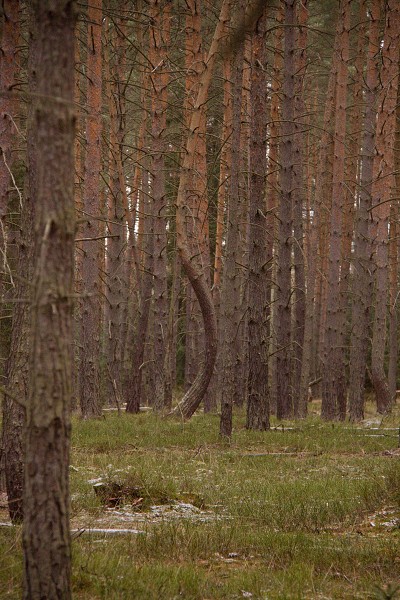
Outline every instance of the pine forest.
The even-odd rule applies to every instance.
[[[400,522],[399,411],[395,394],[400,382],[400,1],[392,0],[2,0],[0,8],[0,391],[2,405],[0,455],[0,542],[0,598],[49,599],[136,598],[145,600],[259,598],[400,598]],[[139,530],[113,522],[123,510]],[[393,524],[369,539],[381,518]],[[363,532],[345,548],[350,522],[353,534]],[[238,536],[245,519],[250,529]],[[342,550],[328,550],[342,539]]]

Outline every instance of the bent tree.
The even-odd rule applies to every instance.
[[[229,53],[239,43],[246,31],[250,29],[260,15],[265,2],[264,0],[254,0],[248,4],[248,10],[245,17],[234,31],[230,33],[228,27],[232,5],[231,0],[224,0],[221,7],[219,18],[205,63],[203,72],[199,82],[197,97],[193,107],[186,144],[184,161],[182,166],[176,202],[176,242],[182,266],[189,281],[195,293],[201,309],[205,333],[205,355],[203,364],[190,388],[186,392],[182,400],[172,412],[185,418],[190,418],[199,406],[205,394],[213,372],[217,351],[217,325],[216,314],[212,296],[208,283],[199,263],[197,255],[197,246],[193,247],[188,238],[185,225],[187,221],[186,193],[193,174],[196,170],[196,151],[200,127],[204,114],[215,63],[220,52]]]
[[[203,118],[214,66],[221,41],[226,34],[226,26],[229,20],[231,0],[224,0],[218,21],[200,82],[197,97],[194,105],[190,122],[185,154],[176,202],[176,221],[177,247],[183,268],[195,293],[201,309],[205,333],[205,359],[193,383],[172,413],[180,414],[185,418],[190,418],[198,407],[206,391],[213,372],[217,350],[217,323],[215,310],[210,289],[204,273],[196,260],[196,248],[191,247],[186,231],[186,192],[188,188],[191,176],[195,169],[196,148],[199,134],[199,127]]]
[[[26,600],[37,600],[47,598],[68,600],[71,596],[70,583],[69,485],[68,478],[70,435],[70,407],[72,392],[72,349],[73,313],[72,309],[74,250],[74,126],[75,118],[73,106],[74,80],[74,41],[75,3],[71,0],[30,0],[30,44],[31,64],[30,77],[36,80],[35,92],[31,97],[32,108],[28,131],[28,152],[29,168],[33,169],[35,213],[34,222],[34,270],[31,308],[32,332],[30,383],[27,410],[23,545],[25,570],[24,595]],[[34,150],[35,160],[31,162],[31,150]]]

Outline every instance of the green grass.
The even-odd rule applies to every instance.
[[[395,524],[400,515],[400,458],[392,453],[398,446],[398,434],[383,427],[396,427],[398,420],[396,413],[377,432],[345,424],[323,424],[312,416],[302,423],[273,424],[273,430],[263,433],[245,431],[243,414],[236,415],[234,435],[230,443],[219,440],[217,416],[200,414],[187,423],[160,419],[148,412],[137,416],[108,414],[105,419],[89,421],[74,420],[71,464],[72,524],[74,528],[95,527],[140,528],[145,534],[112,536],[101,534],[73,536],[73,579],[74,599],[169,599],[208,600],[249,598],[258,599],[307,599],[400,598],[396,589],[400,567],[400,528]],[[0,598],[20,598],[22,566],[20,529],[0,528]],[[99,478],[122,496],[116,509],[129,520],[115,522],[115,510],[106,507],[110,499],[95,494],[92,481]],[[199,508],[193,519],[181,517],[172,511],[153,519],[151,504],[166,504],[174,508],[177,502],[191,503]],[[124,502],[136,502],[135,517],[126,516]],[[382,525],[394,518],[393,527]]]

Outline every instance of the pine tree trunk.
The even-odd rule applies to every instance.
[[[398,200],[393,200],[391,209],[390,222],[389,257],[389,281],[390,285],[389,294],[389,332],[388,343],[389,349],[388,372],[388,382],[392,404],[396,398],[396,391],[398,352],[398,319],[397,315],[398,311],[397,304],[398,278],[398,223],[399,211]]]
[[[225,57],[223,65],[223,104],[224,108],[222,132],[222,145],[221,154],[217,206],[217,216],[213,283],[213,296],[216,307],[219,307],[223,263],[222,259],[223,249],[223,238],[225,218],[224,218],[231,166],[230,167],[231,151],[232,106],[231,83],[231,63],[230,58]]]
[[[238,274],[240,295],[239,308],[239,324],[237,334],[237,365],[235,381],[235,406],[247,406],[248,382],[248,281],[249,258],[248,254],[250,225],[250,198],[249,194],[250,182],[250,137],[251,87],[251,65],[252,37],[247,31],[244,40],[243,65],[242,103],[241,127],[240,158],[239,194],[241,199],[241,214],[239,218],[239,243],[237,263],[239,267]]]
[[[206,280],[210,286],[209,230],[208,217],[206,142],[206,112],[204,108],[199,124],[195,154],[195,167],[187,193],[186,203],[189,210],[186,224],[188,236],[193,248],[197,246],[199,268],[203,271]],[[204,57],[201,22],[201,0],[189,0],[187,3],[188,13],[186,17],[186,40],[185,65],[187,70],[185,107],[186,125],[189,129],[191,113],[194,108],[204,66]],[[204,334],[200,308],[192,287],[188,285],[186,292],[186,333],[185,356],[185,390],[189,389],[195,379],[199,365],[203,359]]]
[[[195,150],[198,139],[198,130],[202,122],[215,62],[223,41],[226,51],[239,40],[243,33],[243,25],[250,30],[259,16],[262,3],[258,1],[253,3],[249,11],[249,16],[238,30],[238,35],[229,35],[227,27],[231,5],[230,0],[224,0],[222,4],[220,14],[199,84],[199,89],[192,113],[185,153],[178,190],[176,219],[177,244],[183,268],[196,294],[202,313],[205,335],[205,358],[193,384],[173,412],[187,418],[194,414],[205,394],[214,369],[217,350],[217,327],[215,310],[208,282],[196,260],[198,249],[191,247],[186,231],[186,224],[188,213],[185,203],[186,196],[191,176],[196,168],[195,161]]]
[[[186,418],[190,418],[198,407],[205,394],[214,369],[217,350],[217,326],[215,310],[208,282],[194,258],[197,253],[197,248],[191,247],[186,231],[187,209],[185,203],[186,195],[189,188],[189,180],[195,168],[195,149],[198,139],[198,128],[201,123],[217,53],[219,45],[226,34],[226,25],[229,20],[230,0],[224,0],[217,25],[202,75],[196,101],[192,113],[183,167],[178,190],[176,220],[177,244],[182,266],[194,290],[202,312],[205,334],[205,357],[202,365],[193,384],[173,412]]]
[[[88,40],[87,67],[88,75],[87,104],[89,113],[86,125],[86,152],[83,205],[86,222],[79,236],[86,240],[82,244],[83,251],[82,270],[83,290],[84,295],[81,311],[80,402],[82,417],[87,418],[101,415],[99,360],[102,305],[100,290],[100,252],[103,245],[98,239],[100,232],[98,217],[100,213],[100,184],[102,137],[102,120],[101,116],[102,106],[102,0],[94,0],[88,7]]]
[[[294,415],[298,417],[304,415],[304,408],[301,404],[301,378],[304,344],[305,320],[305,275],[303,211],[305,207],[305,186],[303,168],[303,154],[305,146],[305,129],[304,116],[306,112],[304,98],[304,81],[307,65],[307,57],[306,53],[307,43],[307,21],[308,17],[307,0],[303,0],[297,3],[296,20],[299,26],[297,36],[296,45],[298,49],[298,55],[295,61],[295,127],[293,143],[294,151],[293,192],[293,248],[294,270],[294,300],[293,317],[294,325],[293,336],[291,385],[292,389]]]
[[[380,95],[376,127],[374,168],[372,188],[372,199],[373,205],[372,216],[373,220],[375,276],[375,307],[373,329],[371,367],[372,381],[375,393],[378,412],[382,414],[391,409],[391,397],[387,378],[385,372],[384,363],[386,340],[386,317],[388,297],[388,230],[390,210],[390,202],[395,190],[394,161],[394,147],[396,124],[396,112],[399,68],[398,70],[400,31],[400,6],[396,0],[389,0],[387,4],[386,21],[382,54],[382,66],[380,77],[382,88]]]
[[[69,525],[69,482],[70,406],[72,395],[72,360],[74,239],[75,235],[74,202],[74,126],[75,118],[73,110],[74,88],[74,39],[75,3],[65,0],[54,1],[32,0],[31,7],[30,42],[31,64],[30,79],[35,81],[31,118],[28,128],[28,155],[30,173],[33,179],[32,199],[35,204],[34,231],[35,235],[32,316],[32,344],[29,397],[27,409],[27,437],[25,475],[23,540],[25,577],[24,584],[24,599],[31,600],[50,598],[68,600],[71,596],[70,578],[71,560]]]
[[[132,358],[128,378],[126,411],[129,413],[138,413],[140,410],[140,405],[144,403],[142,396],[143,388],[142,384],[143,376],[143,366],[150,313],[151,307],[153,284],[153,271],[154,243],[155,239],[154,230],[154,225],[153,204],[151,200],[151,192],[149,188],[149,172],[144,171],[143,182],[143,193],[144,201],[143,205],[144,219],[143,237],[144,241],[143,252],[144,257],[143,270],[140,282],[138,316],[137,314],[136,326],[133,333],[134,337],[132,345]]]
[[[284,18],[284,6],[281,2],[276,18],[276,26],[274,36],[273,75],[271,85],[271,98],[269,134],[269,151],[268,155],[266,188],[267,202],[267,245],[266,252],[267,256],[274,256],[273,249],[278,236],[279,180],[279,153],[281,118],[280,109],[281,75],[283,71],[282,48],[284,29],[282,25]],[[277,389],[277,381],[276,326],[276,305],[274,301],[276,297],[276,284],[272,285],[272,282],[276,282],[277,265],[275,259],[271,265],[271,277],[270,290],[266,293],[271,299],[271,320],[270,331],[271,337],[269,351],[271,355],[268,361],[270,400],[270,410],[276,415],[277,403],[276,399]]]
[[[379,34],[380,4],[379,0],[374,0],[371,6],[368,39],[368,46],[365,79],[365,112],[363,128],[359,194],[355,223],[353,262],[354,266],[352,296],[352,325],[350,343],[349,382],[349,415],[351,421],[361,421],[364,417],[364,401],[365,379],[369,339],[369,328],[372,292],[371,285],[372,284],[370,263],[371,253],[371,242],[369,232],[369,211],[371,204],[371,187],[372,181],[376,111],[375,102],[378,77],[376,49],[379,45]]]
[[[109,378],[109,391],[121,399],[122,395],[122,379],[121,375],[124,350],[122,345],[123,309],[129,283],[125,280],[126,228],[126,218],[127,208],[125,176],[123,166],[123,150],[125,131],[125,117],[124,80],[126,67],[125,62],[125,22],[119,22],[115,37],[115,62],[111,71],[111,78],[112,82],[109,98],[110,128],[110,166],[111,172],[109,193],[107,198],[108,206],[108,214],[107,231],[108,235],[106,261],[107,282],[106,295],[108,304],[106,330],[106,352],[107,374]]]
[[[227,228],[224,258],[224,270],[221,297],[220,317],[221,321],[221,371],[220,375],[221,405],[220,434],[229,438],[232,432],[232,407],[236,400],[236,379],[239,368],[239,343],[238,334],[240,315],[240,282],[238,274],[240,231],[241,208],[240,185],[239,181],[241,156],[240,150],[243,64],[244,41],[240,41],[235,50],[235,54],[232,60],[232,136],[230,181],[227,211]]]
[[[74,392],[72,408],[73,412],[79,406],[81,394],[82,372],[80,367],[82,347],[82,297],[83,283],[82,274],[83,252],[83,242],[76,241],[75,250],[75,291],[77,298],[75,305],[74,324],[74,379],[73,386]],[[84,174],[83,147],[82,141],[77,134],[75,140],[74,152],[75,166],[75,210],[77,221],[77,239],[81,237],[78,223],[84,220],[83,191]],[[83,97],[82,84],[82,67],[81,50],[82,42],[81,25],[77,19],[75,30],[75,78],[74,99],[76,106],[83,105],[85,101]],[[83,131],[85,121],[77,115],[76,131]]]
[[[152,98],[152,130],[151,134],[152,156],[152,189],[154,221],[154,262],[153,266],[154,280],[153,308],[154,322],[154,336],[155,388],[149,391],[150,396],[154,398],[154,405],[157,410],[164,409],[166,402],[166,380],[165,367],[168,320],[167,258],[167,238],[166,229],[167,199],[165,185],[165,166],[164,155],[166,148],[165,137],[168,81],[166,75],[167,48],[164,35],[168,38],[168,31],[164,32],[162,28],[162,23],[169,24],[169,18],[166,9],[162,9],[162,3],[158,0],[152,0],[151,8],[150,49],[150,58],[153,67],[150,75],[153,93]]]
[[[260,430],[269,430],[268,363],[270,306],[270,286],[269,282],[272,259],[266,252],[268,248],[265,190],[266,164],[266,148],[267,126],[265,116],[266,112],[267,82],[264,70],[266,57],[265,46],[266,10],[252,37],[252,49],[251,64],[252,68],[251,87],[250,155],[250,212],[249,217],[250,225],[248,251],[249,259],[248,304],[249,309],[248,322],[248,391],[246,428]]]
[[[295,0],[285,0],[284,66],[284,75],[282,93],[282,120],[280,148],[280,158],[281,170],[280,175],[281,193],[279,213],[278,252],[277,283],[276,321],[277,367],[277,417],[280,419],[289,417],[292,413],[293,409],[290,380],[291,322],[291,270],[293,184],[294,180],[294,99],[295,89],[294,85],[295,71],[294,55],[295,35]]]
[[[222,144],[220,160],[220,169],[217,202],[216,229],[212,295],[215,308],[218,324],[219,338],[220,336],[220,318],[221,286],[223,270],[223,246],[225,226],[225,216],[229,186],[229,182],[231,167],[231,139],[232,117],[231,72],[231,63],[230,56],[225,56],[222,69],[223,73],[223,105],[224,109],[222,131]],[[220,391],[218,380],[220,371],[219,366],[221,360],[220,353],[218,353],[215,369],[207,392],[208,402],[209,409],[214,409],[219,405],[220,397]]]
[[[398,290],[398,270],[400,249],[399,226],[400,207],[398,199],[392,202],[393,209],[392,222],[395,226],[391,230],[392,245],[396,245],[396,250],[393,246],[391,255],[393,259],[391,271],[390,320],[390,329],[389,334],[390,338],[389,347],[389,367],[388,376],[389,388],[391,393],[392,403],[396,403],[397,394],[398,356],[399,356],[398,341],[398,309],[399,305]],[[396,111],[397,115],[396,117],[397,127],[396,131],[395,152],[394,158],[396,175],[395,174],[396,190],[400,190],[400,106],[398,102]],[[400,90],[397,95],[400,99]]]
[[[330,243],[328,259],[326,316],[323,351],[322,388],[322,396],[321,417],[327,420],[334,419],[338,416],[338,399],[340,371],[340,329],[341,321],[340,298],[340,275],[343,199],[346,192],[344,180],[346,120],[346,105],[348,70],[350,14],[350,0],[341,0],[339,12],[337,34],[339,38],[339,44],[338,49],[340,57],[338,64],[336,84],[334,148],[332,194],[332,200],[330,222]]]

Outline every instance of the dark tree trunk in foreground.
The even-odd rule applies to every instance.
[[[266,158],[266,137],[267,133],[266,114],[267,79],[264,71],[265,63],[265,14],[258,24],[252,39],[251,117],[250,130],[250,224],[249,239],[248,336],[249,351],[248,362],[248,391],[246,428],[264,430],[269,429],[268,364],[269,326],[270,303],[268,279],[272,259],[265,254],[268,247],[265,188]]]
[[[36,88],[31,100],[33,108],[28,130],[28,139],[32,144],[36,157],[35,213],[34,230],[35,236],[32,317],[32,347],[29,398],[27,409],[27,437],[25,479],[23,540],[25,573],[24,596],[26,600],[60,599],[67,600],[71,597],[70,579],[69,486],[70,406],[72,391],[72,349],[73,313],[72,308],[74,249],[74,118],[73,105],[74,77],[74,41],[75,3],[68,0],[31,0],[30,49],[32,56],[32,74],[36,77]]]

